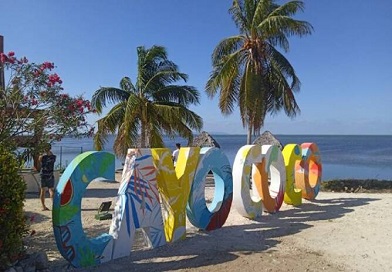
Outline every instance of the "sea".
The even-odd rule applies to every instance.
[[[335,179],[367,179],[392,180],[392,135],[382,136],[384,135],[274,135],[284,146],[291,143],[300,144],[307,142],[311,142],[316,143],[320,151],[323,171],[322,176],[323,181]],[[59,142],[52,143],[52,150],[57,156],[56,165],[62,167],[66,167],[77,155],[86,151],[93,151],[93,138],[87,138],[77,139],[73,138],[64,138]],[[232,166],[239,149],[246,144],[246,135],[211,135],[219,143],[220,147],[227,156]],[[170,139],[165,137],[164,141],[167,148],[175,150],[175,143],[179,142],[183,146],[187,146],[187,140],[180,138]],[[112,148],[114,140],[114,136],[110,136],[104,150],[109,152],[113,152]],[[115,164],[116,169],[122,169],[123,158],[116,158]]]

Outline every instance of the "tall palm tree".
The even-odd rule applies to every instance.
[[[238,104],[243,125],[247,130],[247,143],[251,144],[252,134],[259,133],[264,124],[264,120],[267,113],[275,113],[283,109],[288,116],[293,117],[300,111],[293,94],[300,90],[300,82],[293,68],[289,62],[277,48],[282,48],[286,53],[289,49],[288,37],[295,35],[301,37],[311,33],[314,28],[307,22],[291,18],[298,10],[303,11],[304,5],[302,1],[291,1],[281,5],[276,4],[274,0],[234,0],[232,6],[229,10],[240,34],[222,40],[213,51],[212,58],[213,70],[206,85],[206,91],[210,98],[214,97],[220,91],[219,107],[224,116],[232,113],[236,105]]]
[[[124,156],[128,148],[133,146],[148,147],[164,147],[162,135],[165,134],[171,137],[177,135],[190,141],[193,137],[192,130],[200,131],[203,123],[202,118],[186,107],[192,104],[199,104],[199,93],[194,87],[185,85],[175,85],[174,83],[180,80],[187,81],[187,75],[180,72],[176,64],[168,59],[166,49],[160,46],[154,46],[148,49],[141,47],[137,48],[138,61],[136,84],[132,83],[129,77],[122,78],[120,82],[120,88],[108,87],[102,87],[95,92],[92,98],[92,105],[100,115],[103,107],[110,103],[115,104],[105,116],[97,121],[98,129],[94,137],[94,146],[97,150],[101,150],[106,142],[109,133],[117,133],[113,148],[116,156]]]

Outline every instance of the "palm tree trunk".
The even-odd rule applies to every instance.
[[[252,127],[249,123],[248,125],[247,139],[247,143],[248,145],[251,144],[252,140]]]
[[[145,144],[146,132],[146,125],[142,120],[141,125],[141,131],[140,142],[140,146],[141,148],[145,148]]]

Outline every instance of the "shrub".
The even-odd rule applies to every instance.
[[[18,173],[19,165],[14,155],[1,146],[0,147],[0,271],[6,268],[18,259],[22,253],[23,249],[22,239],[27,230],[26,220],[23,208],[24,204],[26,185],[22,178]]]

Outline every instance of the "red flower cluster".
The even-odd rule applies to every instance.
[[[42,71],[46,69],[51,70],[54,68],[54,64],[49,62],[46,62],[42,63],[40,68],[41,70]]]
[[[28,59],[25,57],[24,57],[19,60],[16,59],[15,54],[13,51],[10,51],[8,54],[0,53],[0,63],[6,64],[4,63],[15,64],[17,62],[19,64],[28,63]]]
[[[0,54],[0,60],[6,70],[10,70],[11,77],[8,85],[6,89],[18,88],[22,94],[19,99],[15,104],[27,108],[44,111],[46,115],[45,122],[38,124],[44,128],[44,135],[49,141],[60,140],[66,135],[81,136],[91,135],[90,130],[91,126],[86,120],[86,114],[94,111],[91,107],[90,101],[86,100],[81,96],[75,97],[71,97],[69,94],[61,93],[63,90],[61,77],[56,73],[52,72],[55,68],[54,63],[46,61],[38,64],[33,63],[29,64],[27,58],[17,59],[14,51],[7,54]],[[22,118],[17,120],[26,130],[30,129],[31,125]],[[19,109],[15,107],[15,112]]]
[[[8,63],[7,62],[12,64],[15,63],[16,59],[15,56],[14,58],[15,53],[11,51],[7,55],[3,53],[0,54],[0,62],[4,63]]]
[[[50,81],[47,83],[48,87],[52,87],[57,83],[62,84],[62,81],[59,76],[56,73],[54,74],[49,75],[48,80]]]

